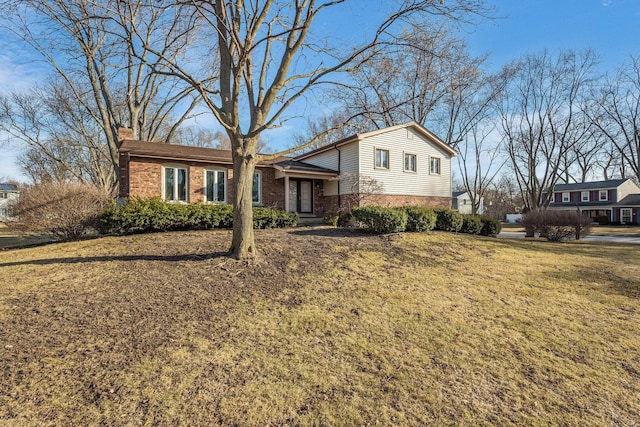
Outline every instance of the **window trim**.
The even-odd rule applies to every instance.
[[[430,156],[429,159],[429,174],[432,175],[442,175],[442,158],[440,157],[434,156]],[[434,173],[433,161],[435,160],[439,161],[438,162],[438,171]]]
[[[562,192],[561,197],[562,195],[562,203],[570,203],[571,201],[571,193],[569,192]]]
[[[374,169],[383,170],[390,170],[391,161],[390,156],[390,150],[385,148],[375,147],[374,148]],[[379,151],[388,153],[387,154],[387,167],[381,166],[377,166],[377,152]],[[382,165],[382,160],[381,163]]]
[[[609,201],[608,190],[599,190],[599,201]],[[604,197],[603,199],[603,195],[604,193]]]
[[[189,203],[190,178],[189,168],[187,165],[179,164],[162,164],[162,171],[161,175],[162,185],[161,192],[162,190],[162,198],[165,202],[174,203]],[[180,200],[178,196],[178,188],[177,171],[176,174],[173,191],[173,199],[166,199],[166,169],[171,169],[175,171],[181,170],[185,170],[185,200]]]
[[[228,171],[226,168],[218,167],[208,167],[204,169],[204,193],[203,191],[204,202],[207,203],[216,204],[227,203],[228,183]],[[216,181],[214,181],[214,198],[216,190],[217,191],[215,186],[218,182],[217,181],[217,172],[224,172],[224,194],[222,200],[207,200],[207,188],[208,184],[207,175],[208,172],[215,172]]]
[[[417,153],[409,152],[403,152],[403,172],[410,173],[417,173]],[[414,159],[413,164],[414,169],[407,169],[406,167],[407,163],[406,162],[407,156],[413,156]]]
[[[633,224],[633,208],[621,208],[620,211],[620,221],[621,223],[626,225],[629,224]],[[625,222],[624,219],[625,215],[623,213],[623,211],[629,212],[628,213],[629,222]]]
[[[581,202],[589,202],[590,200],[590,192],[588,191],[581,191]],[[585,200],[585,196],[586,194],[586,198]]]
[[[252,204],[255,206],[261,206],[262,204],[262,192],[263,182],[262,171],[258,170],[254,170],[254,175],[252,178]],[[258,200],[256,201],[253,200],[253,179],[254,181],[256,175],[258,175]]]

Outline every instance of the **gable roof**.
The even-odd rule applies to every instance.
[[[608,189],[616,188],[628,180],[629,179],[616,179],[612,180],[595,181],[580,183],[558,184],[555,185],[554,190],[555,192],[566,191],[587,190]]]
[[[456,198],[461,196],[467,194],[467,191],[463,191],[465,190],[461,191],[456,191],[452,193],[452,197]]]
[[[303,160],[314,155],[351,143],[365,139],[370,137],[404,128],[411,128],[428,139],[436,145],[436,146],[452,156],[457,155],[456,151],[450,147],[438,137],[423,126],[413,121],[407,123],[360,134],[356,134],[319,148],[300,155],[294,158],[296,160]]]

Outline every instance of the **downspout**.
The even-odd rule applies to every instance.
[[[341,152],[338,147],[337,145],[333,147],[338,151],[338,175],[339,173],[337,185],[338,186],[337,191],[338,189],[338,209],[339,211],[342,207],[341,200],[341,192],[340,183],[341,181],[339,175],[340,177],[341,169]]]

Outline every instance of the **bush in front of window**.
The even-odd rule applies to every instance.
[[[437,217],[436,213],[432,208],[411,206],[404,208],[407,214],[407,222],[406,231],[415,232],[423,232],[432,230],[435,228]]]
[[[202,229],[231,228],[233,220],[233,207],[228,204],[180,204],[168,203],[157,197],[151,198],[133,198],[128,200],[120,206],[114,206],[103,213],[100,219],[100,231],[104,234],[128,234],[150,232]],[[280,228],[294,226],[298,223],[298,213],[289,213],[278,210],[255,207],[254,212],[254,228]]]
[[[463,224],[463,215],[456,211],[449,209],[440,208],[435,210],[437,216],[435,229],[440,231],[459,232]]]
[[[405,230],[407,225],[407,213],[404,209],[377,207],[354,207],[351,212],[356,221],[361,223],[371,232],[379,234],[383,234],[401,232]]]
[[[98,220],[101,214],[109,205],[110,201],[108,196],[95,187],[84,184],[69,182],[48,182],[32,186],[21,192],[20,197],[12,207],[12,214],[18,218],[13,225],[18,231],[45,233],[51,233],[63,240],[77,240],[92,232],[98,227]]]

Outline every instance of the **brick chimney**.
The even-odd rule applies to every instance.
[[[134,139],[133,136],[133,130],[130,128],[125,127],[122,127],[118,128],[118,138],[119,142],[120,142],[126,139],[129,140]]]

